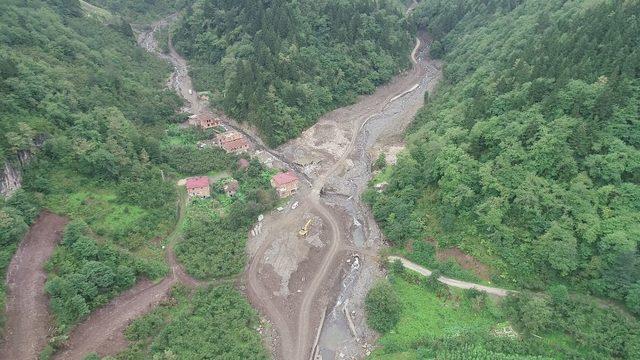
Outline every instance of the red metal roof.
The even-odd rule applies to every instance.
[[[239,138],[234,140],[233,140],[222,143],[222,146],[225,150],[230,151],[235,151],[235,150],[244,148],[248,147],[248,145],[247,141],[243,138]]]
[[[209,181],[208,177],[204,176],[199,176],[201,177],[196,177],[188,178],[186,182],[186,185],[187,189],[191,189],[207,187],[209,186]]]
[[[229,142],[234,140],[243,139],[243,135],[238,132],[234,131],[225,131],[227,132],[220,133],[216,135],[217,140],[221,143]]]
[[[273,176],[273,178],[274,182],[277,187],[290,183],[294,181],[298,181],[298,178],[293,171],[289,170],[289,171],[282,173],[277,174]]]

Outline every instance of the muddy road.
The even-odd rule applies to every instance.
[[[101,356],[114,355],[127,347],[128,343],[123,333],[131,321],[152,309],[165,299],[171,286],[177,282],[176,277],[171,276],[156,284],[146,280],[139,281],[135,286],[122,294],[103,307],[95,311],[84,321],[74,328],[62,350],[57,352],[53,359],[68,360],[82,360],[90,353],[95,352]]]
[[[409,55],[413,64],[411,69],[397,76],[388,84],[381,87],[372,95],[361,97],[357,103],[328,113],[298,138],[276,149],[266,148],[253,128],[224,117],[226,125],[243,133],[252,143],[251,153],[272,167],[293,169],[303,181],[298,192],[283,209],[266,215],[263,221],[256,225],[248,242],[249,262],[245,270],[246,293],[250,301],[270,325],[268,344],[274,357],[282,359],[308,359],[316,355],[331,359],[340,354],[361,359],[367,350],[366,342],[372,342],[375,335],[367,329],[362,312],[364,295],[373,282],[382,275],[374,256],[383,241],[380,232],[359,196],[371,176],[370,169],[371,159],[377,153],[388,151],[391,146],[402,147],[402,133],[423,103],[424,93],[433,90],[441,77],[440,64],[425,55],[430,40],[422,35]],[[139,35],[139,44],[174,65],[175,71],[168,84],[187,100],[187,111],[194,115],[207,110],[208,104],[196,92],[189,77],[187,63],[169,44],[169,54],[162,54],[158,49],[154,34],[175,19],[172,15]],[[312,220],[311,232],[305,238],[296,235],[308,219]],[[345,321],[346,303],[357,312],[350,317],[351,326]]]
[[[43,212],[32,226],[20,244],[9,266],[6,279],[7,283],[6,321],[5,336],[0,352],[0,359],[36,359],[41,350],[45,347],[51,327],[50,315],[48,311],[49,301],[44,289],[46,278],[46,273],[43,267],[45,263],[62,237],[63,230],[68,221],[66,218],[47,212]]]
[[[375,255],[382,244],[382,236],[368,209],[360,200],[360,196],[371,176],[371,160],[376,153],[387,152],[391,146],[402,146],[403,132],[423,104],[424,92],[433,90],[441,77],[440,64],[428,58],[426,51],[430,39],[421,36],[412,52],[413,67],[370,95],[362,97],[354,105],[336,110],[324,116],[298,138],[278,149],[290,163],[300,164],[304,173],[314,182],[309,192],[300,194],[296,200],[303,204],[307,202],[325,217],[333,218],[339,227],[327,226],[326,231],[332,251],[325,254],[320,252],[299,260],[297,271],[302,272],[300,276],[312,279],[302,291],[300,305],[295,312],[282,310],[283,317],[294,319],[298,344],[294,359],[306,359],[320,355],[325,359],[340,358],[340,353],[347,358],[361,358],[365,356],[375,336],[366,326],[362,310],[365,293],[377,278],[382,276]],[[281,215],[287,217],[294,226],[279,230],[292,231],[303,222],[292,213]],[[314,267],[306,265],[319,261],[313,256],[322,256],[322,261]],[[288,358],[286,351],[280,350],[280,358]],[[262,237],[277,238],[277,233],[271,233]],[[295,294],[287,299],[296,304]],[[264,262],[257,255],[252,261]],[[321,189],[323,196],[317,196]],[[263,281],[262,286],[270,286]]]
[[[225,118],[227,125],[240,131],[252,142],[253,154],[273,167],[294,169],[302,180],[300,189],[283,210],[267,214],[262,222],[257,224],[248,243],[250,259],[245,271],[246,293],[250,301],[271,325],[271,344],[274,357],[283,359],[340,358],[363,358],[375,336],[366,326],[362,312],[364,296],[374,281],[381,276],[375,255],[382,244],[382,237],[366,206],[362,204],[359,196],[371,176],[371,159],[394,148],[402,148],[402,133],[423,103],[424,93],[433,90],[441,77],[440,64],[426,56],[430,39],[421,36],[410,54],[414,66],[371,95],[361,97],[356,104],[329,112],[298,138],[276,149],[265,148],[254,129]],[[126,347],[123,331],[129,323],[161,302],[175,283],[197,286],[202,284],[188,276],[178,264],[172,251],[176,236],[175,231],[168,239],[167,258],[172,274],[156,284],[144,280],[92,314],[72,331],[66,345],[56,354],[55,359],[81,359],[92,351],[104,356],[114,354]],[[28,266],[35,266],[33,271],[19,271],[20,276],[12,281],[9,274],[9,289],[18,296],[13,301],[15,314],[9,313],[7,341],[2,350],[3,358],[31,358],[45,346],[48,327],[47,301],[43,290],[45,278],[41,265],[51,253],[56,239],[36,224],[30,232],[33,238],[41,237],[50,243],[31,248],[33,241],[24,241],[15,259],[30,259]],[[187,99],[187,110],[195,115],[207,110],[208,103],[198,96],[189,77],[187,63],[175,50],[169,41],[169,54],[159,52],[154,35],[177,18],[173,15],[138,33],[139,45],[174,65],[174,72],[167,84]],[[305,237],[297,236],[298,231],[309,218],[312,222],[311,232]],[[14,284],[27,284],[24,295]],[[33,298],[18,305],[20,297]]]
[[[88,354],[94,352],[101,356],[114,355],[123,350],[129,345],[124,336],[124,331],[130,322],[148,312],[168,298],[169,292],[174,285],[181,283],[192,288],[201,284],[198,280],[191,278],[176,261],[173,251],[167,251],[167,260],[171,269],[171,274],[156,284],[146,279],[138,281],[134,287],[126,291],[111,301],[106,305],[93,312],[88,318],[74,328],[61,350],[56,353],[53,359],[68,360],[82,360]]]

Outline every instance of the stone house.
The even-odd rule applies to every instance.
[[[219,126],[221,125],[221,121],[210,113],[203,113],[198,115],[196,120],[198,124],[202,129],[206,129]]]

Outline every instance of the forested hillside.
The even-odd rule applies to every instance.
[[[88,2],[92,4],[108,10],[134,21],[146,20],[147,21],[156,19],[161,16],[167,15],[182,9],[186,4],[192,2],[189,0],[146,0],[142,1],[122,0],[89,0]]]
[[[167,65],[155,60],[136,47],[130,26],[117,22],[107,27],[84,18],[78,2],[63,2],[69,6],[60,6],[38,1],[30,2],[28,6],[20,1],[9,0],[1,2],[0,45],[0,114],[3,120],[0,124],[0,130],[5,136],[0,137],[0,161],[33,146],[33,137],[46,133],[51,137],[63,132],[69,132],[81,115],[92,116],[107,116],[104,111],[99,115],[91,112],[97,108],[117,107],[119,111],[127,120],[139,124],[151,124],[170,117],[179,103],[175,95],[168,91],[164,93],[154,85],[162,82],[167,73]]]
[[[83,238],[84,247],[74,252],[59,250],[51,270],[68,275],[49,289],[68,302],[53,304],[60,323],[72,322],[85,315],[88,308],[102,304],[117,292],[131,285],[138,275],[161,276],[166,269],[160,255],[141,257],[135,266],[124,268],[124,260],[130,264],[128,252],[145,247],[147,239],[166,233],[175,219],[175,191],[172,185],[161,181],[158,165],[163,160],[152,129],[172,118],[181,102],[173,93],[161,89],[169,67],[137,48],[130,26],[114,17],[107,25],[87,17],[77,1],[9,1],[0,2],[0,163],[16,161],[18,153],[32,153],[36,156],[24,170],[23,190],[4,202],[0,214],[0,245],[2,249],[2,270],[6,268],[17,243],[42,206],[90,223],[90,233],[103,237],[99,247],[90,238]],[[80,278],[96,271],[117,274],[111,281],[78,298],[75,292],[60,293],[66,283],[76,287]],[[134,191],[143,182],[145,191]],[[124,249],[115,251],[112,242]],[[111,256],[96,256],[107,251]]]
[[[2,70],[0,101],[2,160],[13,161],[20,151],[30,151],[38,154],[24,175],[24,186],[27,191],[45,195],[47,205],[55,210],[86,217],[100,235],[107,236],[130,248],[139,246],[142,240],[166,230],[175,216],[171,211],[175,194],[171,185],[162,183],[157,165],[164,161],[160,150],[157,132],[174,114],[181,102],[176,95],[160,86],[169,72],[167,65],[151,57],[136,46],[131,29],[126,23],[115,20],[110,24],[103,24],[84,16],[77,2],[64,2],[65,6],[36,1],[26,6],[17,0],[2,3],[0,55]],[[135,199],[129,195],[144,181],[147,192],[137,192]],[[123,218],[133,218],[136,222],[120,223]],[[109,219],[99,220],[109,214]]]
[[[614,299],[640,315],[640,258],[638,251],[640,224],[640,3],[636,1],[580,1],[424,0],[413,15],[413,23],[435,35],[433,55],[442,55],[445,61],[445,83],[424,110],[420,112],[408,137],[408,150],[392,170],[388,187],[382,194],[371,190],[365,196],[389,239],[397,246],[420,243],[431,236],[443,246],[456,245],[492,266],[497,282],[538,290],[558,282],[568,285],[572,290]]]
[[[358,94],[369,93],[408,65],[412,39],[406,29],[403,13],[405,8],[398,1],[390,0],[371,1],[367,0],[275,1],[245,0],[236,1],[216,0],[199,0],[186,10],[174,35],[175,47],[190,60],[192,76],[198,90],[214,91],[213,101],[230,115],[256,126],[270,145],[277,145],[297,135],[304,129],[314,123],[320,115],[332,109],[353,102]]]
[[[181,235],[176,180],[185,176],[227,173],[240,181],[237,196],[230,200],[217,184],[213,192],[217,199],[209,200],[210,216],[217,215],[215,224],[205,216],[186,219],[184,245],[179,246],[179,257],[189,269],[208,269],[210,273],[196,275],[212,277],[237,273],[244,265],[244,247],[248,224],[257,214],[274,206],[275,194],[268,184],[269,173],[256,160],[243,172],[237,169],[238,157],[216,148],[199,148],[195,143],[212,137],[213,132],[193,128],[183,129],[176,125],[182,100],[165,86],[171,67],[137,46],[132,29],[123,17],[140,10],[127,2],[109,2],[111,12],[73,0],[22,1],[9,0],[0,2],[0,163],[15,162],[19,153],[32,153],[33,157],[24,169],[23,188],[7,199],[0,197],[0,272],[2,276],[21,238],[43,207],[71,219],[63,238],[46,264],[47,280],[45,289],[56,328],[50,331],[51,338],[40,356],[47,359],[59,348],[71,330],[91,312],[134,285],[142,276],[155,281],[167,274],[165,239],[170,233]],[[168,319],[160,335],[178,341],[158,340],[165,354],[195,351],[204,359],[215,349],[218,356],[237,358],[265,356],[255,329],[256,315],[238,292],[227,286],[183,295],[180,305],[190,311],[190,318]],[[235,322],[224,325],[224,341],[219,332],[211,331],[195,339],[183,323],[197,321],[201,329],[214,329],[223,318],[209,313],[210,308],[222,312]],[[149,3],[146,15],[164,13],[169,2]],[[4,308],[4,282],[0,290],[0,307]],[[208,227],[215,227],[221,240],[214,239]],[[209,256],[199,256],[205,250]]]

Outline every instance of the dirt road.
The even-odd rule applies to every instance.
[[[508,295],[514,291],[498,288],[485,286],[473,283],[458,280],[442,276],[437,279],[442,283],[454,287],[464,289],[474,289],[485,292],[492,295],[503,297]],[[430,270],[401,257],[395,256],[389,256],[387,260],[391,261],[400,260],[404,267],[425,276],[429,276],[433,273]]]
[[[158,305],[162,300],[166,299],[172,286],[181,283],[191,287],[201,285],[199,281],[189,276],[176,261],[173,252],[170,248],[167,252],[167,260],[171,267],[171,274],[158,283],[154,283],[148,280],[140,280],[134,287],[123,293],[103,307],[94,312],[84,321],[74,328],[65,344],[63,349],[54,355],[54,359],[67,360],[83,359],[88,354],[94,352],[101,356],[114,355],[126,348],[128,344],[123,333],[130,322],[146,313]]]
[[[170,276],[155,285],[147,280],[140,281],[131,289],[122,294],[105,306],[92,313],[89,317],[74,329],[65,345],[63,350],[55,354],[54,359],[69,360],[82,360],[87,354],[95,352],[102,356],[113,355],[125,348],[128,343],[124,337],[123,332],[130,322],[148,311],[165,299],[169,289],[177,282],[176,276]]]
[[[326,115],[298,138],[277,149],[266,148],[253,129],[245,124],[238,124],[231,119],[224,119],[227,125],[243,133],[252,143],[254,154],[267,163],[292,169],[305,181],[294,200],[300,203],[299,209],[267,214],[261,227],[249,241],[250,260],[245,272],[248,299],[271,324],[275,332],[273,355],[278,359],[307,359],[311,356],[315,338],[319,330],[323,312],[345,290],[339,283],[348,268],[347,262],[354,259],[353,249],[358,249],[362,254],[373,254],[382,241],[377,227],[359,200],[359,194],[370,177],[370,151],[377,139],[400,135],[421,106],[424,92],[433,90],[441,74],[437,63],[420,55],[425,47],[425,39],[417,39],[416,45],[410,55],[414,65],[412,69],[400,75],[371,95],[363,97],[354,105],[336,110]],[[172,17],[156,24],[138,37],[141,46],[172,63],[176,70],[169,84],[188,101],[188,112],[196,114],[206,109],[208,105],[199,98],[189,78],[186,62],[169,43],[169,54],[160,54],[154,39],[154,32],[176,18]],[[361,306],[363,296],[375,275],[375,262],[364,261],[363,276],[354,280],[358,295],[347,295],[355,306]],[[317,219],[314,238],[300,239],[295,235],[308,217]],[[336,188],[344,188],[343,200],[336,200],[331,191]],[[321,341],[322,347],[336,354],[337,348]],[[354,340],[350,345],[353,351],[363,350]],[[362,318],[356,320],[358,326],[364,329],[364,322]],[[366,238],[366,243],[355,238]]]
[[[52,253],[57,243],[61,239],[63,230],[68,220],[63,217],[47,212],[43,212],[32,226],[22,241],[8,268],[7,277],[8,292],[6,307],[7,312],[6,335],[0,354],[0,359],[36,359],[46,344],[50,328],[50,316],[48,312],[48,299],[44,290],[46,275],[43,266]]]
[[[184,220],[187,199],[185,195],[180,192],[179,213],[179,218],[173,232],[167,238],[167,247],[166,258],[171,270],[171,274],[158,283],[154,283],[148,280],[140,280],[136,285],[93,313],[84,321],[74,328],[64,346],[55,356],[54,359],[67,360],[83,359],[89,353],[95,352],[102,356],[113,355],[127,347],[128,343],[124,336],[123,332],[132,320],[141,316],[155,307],[166,298],[172,286],[179,283],[192,287],[198,286],[202,283],[188,275],[177,261],[173,250],[173,246],[177,240],[180,228]]]
[[[249,299],[273,324],[280,334],[275,356],[284,359],[307,359],[311,357],[324,309],[344,293],[352,290],[340,285],[340,280],[348,269],[344,268],[347,261],[353,260],[353,250],[362,255],[374,253],[381,242],[375,223],[367,213],[366,207],[359,200],[359,195],[370,177],[370,149],[382,135],[401,134],[422,104],[424,91],[433,90],[441,73],[431,60],[419,55],[424,49],[424,39],[418,39],[411,53],[414,67],[371,95],[363,97],[354,105],[336,110],[322,117],[318,122],[299,137],[276,150],[285,163],[310,179],[311,185],[300,190],[294,201],[304,204],[310,213],[322,219],[323,246],[310,255],[303,251],[299,257],[287,247],[280,245],[283,234],[296,232],[304,222],[299,213],[292,211],[277,213],[267,219],[279,225],[267,228],[249,242],[252,257],[246,275]],[[349,294],[344,297],[357,307],[361,306],[363,295],[375,275],[375,262],[363,260],[362,272],[366,275],[349,282],[360,292],[355,295]],[[347,345],[343,339],[338,343],[324,342],[325,334],[333,331],[322,328],[319,351],[330,358],[339,354],[338,347],[348,346],[352,355],[361,357],[362,347],[354,340]],[[287,279],[287,288],[297,289],[296,293],[281,291],[282,269],[268,257],[275,255],[287,258],[287,270],[292,274]],[[329,334],[328,337],[344,339],[342,335]],[[361,316],[358,326],[363,330],[364,324]],[[365,241],[357,240],[357,232]],[[329,316],[326,321],[330,323],[335,320]]]

